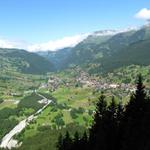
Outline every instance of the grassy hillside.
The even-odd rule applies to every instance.
[[[51,62],[42,57],[34,53],[30,53],[24,50],[12,49],[0,49],[0,66],[1,70],[13,70],[18,71],[23,73],[32,74],[43,74],[51,71],[55,68],[54,67]]]

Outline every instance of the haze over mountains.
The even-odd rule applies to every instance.
[[[121,30],[110,30],[98,31],[91,34],[86,38],[73,47],[68,47],[55,51],[40,51],[36,53],[31,53],[24,50],[12,49],[0,49],[1,55],[1,67],[4,68],[10,66],[24,73],[31,73],[38,74],[45,73],[56,70],[60,70],[68,68],[75,66],[79,66],[84,69],[91,73],[109,72],[121,67],[126,66],[133,64],[138,65],[150,65],[150,58],[149,60],[150,52],[149,48],[150,44],[150,25],[147,25],[140,28]]]
[[[133,64],[138,65],[149,65],[150,63],[149,57],[150,55],[149,47],[150,41],[150,28],[149,24],[144,26],[138,29],[137,28],[118,31],[114,30],[108,30],[95,32],[87,37],[87,38],[72,48],[63,49],[55,52],[42,52],[42,56],[46,57],[47,58],[56,64],[57,61],[59,61],[57,68],[60,69],[68,68],[74,66],[78,65],[83,68],[86,69],[91,72],[106,72],[111,71],[120,67],[129,65]]]

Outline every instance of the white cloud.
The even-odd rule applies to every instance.
[[[135,16],[136,18],[146,20],[150,20],[150,9],[144,8],[142,9],[138,12],[137,13]]]
[[[16,47],[15,44],[16,46],[15,42],[12,42],[8,40],[4,39],[0,39],[0,47],[3,48],[15,48]]]
[[[34,44],[27,47],[29,48],[26,48],[30,51],[44,51],[48,50],[55,51],[59,49],[61,49],[67,47],[73,47],[83,40],[89,35],[87,34],[81,34],[83,35],[78,35],[70,37],[65,37],[61,39],[53,41],[49,41],[45,43],[38,44]]]
[[[15,48],[22,49],[26,49],[29,43],[28,43],[24,41],[13,41],[2,38],[0,38],[0,48]]]
[[[31,44],[27,42],[23,41],[11,41],[6,39],[0,38],[0,48],[12,48],[25,49],[32,52],[40,51],[44,51],[48,50],[55,51],[59,49],[61,49],[67,47],[73,47],[86,38],[89,34],[80,34],[82,35],[77,35],[69,37],[65,37],[61,39],[57,40],[50,41],[43,43],[35,44]]]

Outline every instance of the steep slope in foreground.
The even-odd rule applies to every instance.
[[[48,72],[53,71],[54,68],[51,62],[40,56],[34,53],[31,53],[24,50],[12,49],[4,49],[0,48],[0,68],[3,69],[8,70],[12,70],[19,71],[23,73],[34,74],[43,74]]]

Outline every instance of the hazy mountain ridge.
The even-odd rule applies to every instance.
[[[43,57],[44,57],[48,60],[49,60],[54,64],[55,68],[59,70],[62,66],[62,62],[66,61],[64,60],[67,59],[70,53],[72,48],[70,47],[62,49],[61,49],[57,51],[40,51],[36,53],[38,54]]]
[[[143,64],[147,65],[150,64],[150,62],[144,63],[140,62],[145,58],[139,59],[139,56],[143,53],[142,49],[145,49],[146,57],[150,56],[150,52],[148,49],[147,44],[149,43],[150,37],[150,26],[143,26],[143,27],[137,30],[127,30],[127,32],[122,32],[112,35],[111,33],[110,35],[94,36],[94,34],[87,37],[87,38],[72,49],[70,54],[68,58],[64,61],[64,65],[66,68],[72,66],[78,65],[84,68],[86,68],[91,72],[100,72],[113,71],[111,70],[116,69],[119,67],[125,66],[129,64]],[[138,46],[136,46],[137,51],[132,52],[132,48],[134,44]],[[131,59],[127,59],[127,58],[130,51],[130,58]],[[113,58],[114,59],[119,60],[117,61],[112,62]],[[125,59],[129,60],[128,61],[128,63],[125,63]],[[146,45],[142,42],[140,41],[146,41]],[[138,61],[134,61],[137,59],[138,57]],[[115,63],[116,65],[112,64]],[[147,47],[146,49],[144,48]],[[120,54],[123,53],[122,55]]]
[[[34,53],[31,53],[24,50],[14,49],[2,49],[1,47],[0,51],[0,55],[1,69],[12,70],[18,71],[23,73],[34,74],[41,74],[46,73],[53,70],[54,68],[54,67],[51,62],[40,56]]]
[[[150,26],[148,25],[138,29],[115,30],[111,30],[97,31],[91,34],[84,40],[72,48],[66,48],[56,51],[42,51],[35,53],[31,53],[24,50],[12,49],[0,49],[0,54],[1,68],[7,68],[12,69],[12,68],[18,71],[25,73],[37,74],[46,73],[51,71],[55,71],[54,68],[57,70],[62,70],[71,67],[75,66],[79,66],[85,69],[91,73],[109,72],[120,67],[134,64],[137,65],[149,65],[150,63],[148,60],[148,58],[150,55],[148,48],[150,40]],[[143,61],[145,57],[147,61],[144,64]],[[140,55],[142,57],[140,60]],[[141,50],[144,49],[144,52]],[[130,57],[127,56],[130,54]]]

